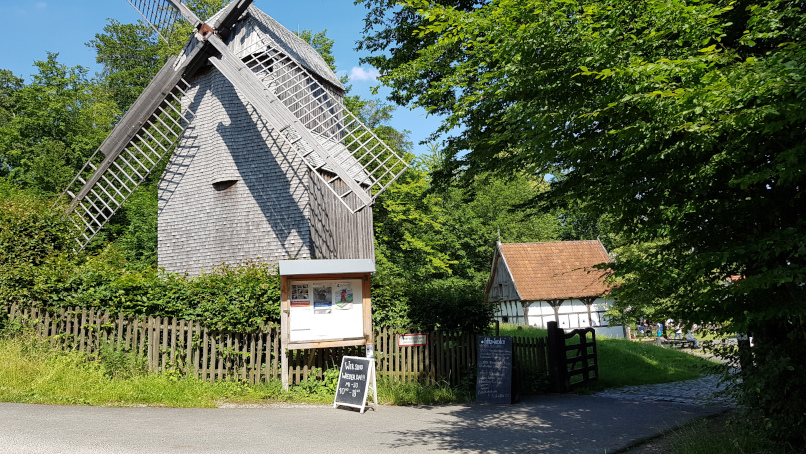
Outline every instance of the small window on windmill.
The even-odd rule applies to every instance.
[[[237,186],[237,184],[240,179],[240,175],[234,166],[230,166],[219,163],[215,170],[211,183],[213,188],[217,192],[232,192]]]
[[[219,192],[230,190],[235,187],[238,181],[237,179],[228,179],[226,180],[216,181],[212,183],[213,189]]]

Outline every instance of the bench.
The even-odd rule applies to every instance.
[[[695,346],[695,342],[693,341],[683,339],[683,340],[678,339],[676,340],[667,340],[665,343],[669,345],[670,347],[675,348],[694,348]]]

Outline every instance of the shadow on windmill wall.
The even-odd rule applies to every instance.
[[[225,143],[240,176],[243,184],[257,203],[263,216],[269,223],[279,243],[283,258],[294,258],[304,251],[307,255],[307,245],[311,242],[307,219],[302,208],[308,205],[306,181],[308,169],[299,159],[295,160],[296,154],[288,145],[283,150],[275,134],[266,123],[262,121],[252,107],[248,107],[240,103],[231,103],[225,107],[231,121],[229,125],[218,123],[217,131]],[[295,234],[305,244],[289,240]]]
[[[171,161],[160,184],[160,265],[170,271],[195,273],[223,263],[235,264],[258,259],[273,261],[288,258],[309,258],[310,233],[305,213],[308,206],[307,169],[292,150],[280,150],[280,145],[250,106],[244,104],[232,85],[216,71],[209,71],[198,76],[189,92],[190,107],[196,116]]]

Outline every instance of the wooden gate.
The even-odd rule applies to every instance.
[[[551,320],[548,324],[548,346],[550,381],[555,392],[567,392],[572,389],[598,379],[598,362],[595,332],[594,328],[576,329],[567,333],[557,326],[557,322]]]

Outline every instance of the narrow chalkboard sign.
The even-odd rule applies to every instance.
[[[512,403],[512,381],[513,349],[512,338],[508,336],[480,336],[479,341],[477,371],[477,394],[476,398],[477,402],[500,403]]]
[[[340,371],[333,404],[335,409],[338,405],[360,408],[362,414],[365,410],[367,405],[367,394],[370,389],[373,393],[373,401],[370,405],[377,410],[377,389],[374,359],[348,356],[344,356],[342,360]]]

